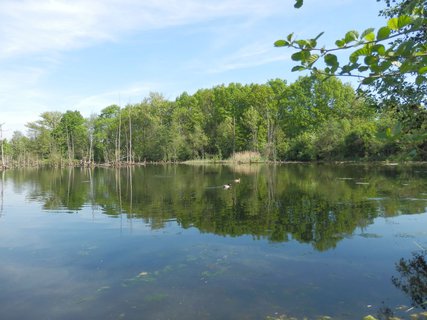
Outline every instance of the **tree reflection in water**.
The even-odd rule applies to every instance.
[[[424,309],[427,309],[427,264],[426,260],[427,250],[422,250],[424,251],[412,253],[412,258],[406,260],[402,257],[396,265],[396,269],[399,273],[399,277],[392,277],[392,283],[410,297],[412,302],[412,306]]]
[[[420,190],[427,190],[427,180],[423,172],[427,172],[424,166],[399,167],[354,165],[289,165],[278,166],[252,165],[223,166],[219,165],[196,166],[182,165],[160,165],[126,168],[68,168],[64,169],[46,168],[7,171],[5,179],[11,179],[15,190],[22,192],[28,188],[28,199],[43,203],[43,210],[67,210],[72,214],[90,205],[93,210],[98,209],[104,214],[114,217],[127,217],[130,221],[141,218],[153,229],[163,229],[168,221],[175,220],[184,229],[195,227],[204,233],[236,237],[246,235],[278,243],[294,240],[312,245],[317,251],[326,251],[337,247],[339,242],[351,236],[359,229],[364,230],[378,217],[392,217],[403,214],[424,214],[427,202]],[[232,180],[240,176],[241,182],[225,193],[222,186]]]
[[[63,221],[64,212],[72,214],[81,212],[83,218],[71,219],[80,226],[86,213],[101,214],[121,220],[94,225],[113,245],[103,243],[89,227],[73,231],[74,224],[66,225],[68,230],[87,236],[79,240],[56,228],[52,231],[55,241],[64,233],[68,250],[78,253],[94,241],[100,248],[90,263],[97,266],[102,257],[116,257],[115,252],[125,244],[128,251],[112,261],[109,269],[117,275],[118,263],[123,263],[123,275],[118,275],[106,283],[119,283],[120,278],[128,279],[127,271],[138,275],[142,270],[138,266],[140,253],[155,272],[163,263],[177,266],[166,280],[159,280],[159,288],[170,290],[169,278],[176,287],[195,291],[196,301],[204,294],[205,287],[200,287],[200,294],[195,290],[193,269],[203,275],[225,257],[237,253],[224,274],[218,275],[216,287],[221,294],[231,288],[227,301],[234,301],[227,308],[234,308],[235,293],[239,292],[239,299],[252,319],[257,312],[264,314],[274,308],[304,316],[327,310],[348,319],[352,313],[361,315],[369,310],[359,310],[362,303],[370,303],[369,312],[377,315],[377,319],[391,319],[395,313],[403,319],[409,316],[408,307],[395,307],[396,303],[407,303],[398,290],[391,290],[389,267],[395,264],[398,273],[392,280],[394,285],[410,297],[414,307],[426,309],[427,281],[426,253],[424,249],[410,257],[397,261],[401,255],[401,246],[390,249],[391,254],[384,256],[385,260],[376,261],[379,250],[387,250],[388,243],[381,230],[387,222],[385,218],[401,215],[420,214],[415,220],[424,221],[426,210],[427,170],[411,166],[385,167],[381,166],[288,164],[279,166],[218,166],[160,165],[126,168],[42,168],[23,170],[8,170],[0,176],[0,188],[9,183],[14,193],[24,194],[27,201],[34,201],[49,218],[42,221]],[[129,223],[131,235],[125,239],[120,232],[120,242],[110,226],[123,226],[122,221]],[[26,248],[23,252],[24,258],[51,262],[51,258],[41,259],[37,243],[30,257]],[[221,185],[232,181],[238,176],[242,181],[225,192]],[[62,248],[48,242],[55,255],[43,248],[42,253],[54,257]],[[419,238],[409,231],[408,237],[398,237],[405,244]],[[264,301],[252,309],[248,309],[247,298]],[[90,273],[93,269],[84,256],[81,269]],[[139,248],[139,235],[148,248],[135,251],[133,243]],[[219,235],[225,237],[241,237],[241,241],[208,236],[203,234]],[[167,238],[160,239],[158,230],[164,228]],[[202,248],[197,243],[199,233],[204,237]],[[136,233],[132,231],[133,221],[139,222]],[[170,239],[179,240],[175,247],[170,247]],[[216,253],[204,259],[204,251]],[[193,229],[181,237],[182,229]],[[373,261],[375,269],[371,271],[369,261]],[[101,279],[100,287],[105,289],[105,282]],[[264,241],[257,243],[249,240],[251,238]],[[200,299],[212,300],[208,294]],[[144,232],[149,227],[156,233]],[[99,300],[99,305],[104,306],[105,300]],[[61,216],[53,220],[53,213]],[[179,238],[171,238],[176,231]],[[368,251],[364,246],[373,244]],[[385,231],[387,237],[395,235]],[[34,220],[41,217],[36,212]],[[101,277],[111,275],[106,271]],[[2,195],[0,191],[0,215]],[[289,241],[289,245],[277,245]],[[324,255],[316,253],[328,250]],[[44,228],[47,236],[50,229]],[[64,264],[68,262],[68,252]]]

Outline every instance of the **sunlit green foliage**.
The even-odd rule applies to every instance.
[[[114,161],[117,155],[115,155],[118,136],[118,132],[119,128],[118,123],[119,121],[120,107],[116,105],[111,105],[101,110],[101,114],[95,119],[94,132],[95,161],[105,162]]]
[[[68,161],[71,163],[74,159],[83,159],[87,152],[87,130],[84,119],[79,111],[66,111],[62,116],[58,124],[55,128],[52,133],[55,140],[61,148],[62,152],[66,152]]]
[[[152,161],[216,160],[233,159],[233,154],[249,151],[259,153],[265,161],[285,161],[384,160],[388,159],[419,160],[427,159],[427,114],[424,108],[415,105],[411,107],[397,105],[392,108],[380,109],[370,97],[357,95],[352,87],[336,78],[317,75],[308,77],[301,77],[291,84],[281,79],[271,80],[264,84],[253,84],[245,85],[233,83],[200,90],[191,95],[185,92],[172,101],[168,101],[160,93],[151,93],[141,102],[123,107],[112,105],[102,109],[99,115],[92,115],[85,120],[78,111],[56,112],[46,112],[40,115],[41,119],[27,124],[29,131],[27,136],[17,132],[8,144],[6,155],[16,164],[24,165],[30,159],[42,160],[54,165],[92,161],[114,165],[129,163]]]
[[[427,9],[425,0],[405,0],[393,1],[385,0],[387,8],[379,13],[388,19],[383,27],[377,30],[370,28],[363,31],[350,30],[346,32],[342,38],[336,40],[335,47],[327,48],[318,44],[323,32],[310,39],[296,39],[292,32],[285,39],[275,41],[275,47],[288,47],[296,50],[291,57],[297,64],[291,71],[301,71],[305,70],[330,76],[342,76],[358,78],[362,85],[368,85],[383,99],[389,100],[400,103],[413,103],[417,104],[426,99],[427,74],[427,43],[426,39]],[[348,55],[348,62],[340,61],[335,53],[340,51],[350,51]],[[302,6],[303,0],[297,0],[295,5],[296,9]]]
[[[56,157],[59,151],[58,141],[55,140],[53,134],[60,122],[62,116],[60,112],[45,112],[40,115],[40,119],[33,122],[27,123],[28,135],[31,140],[31,150],[39,156],[43,158],[50,157]]]
[[[379,14],[386,18],[385,25],[377,30],[370,28],[359,32],[355,30],[347,31],[341,39],[337,39],[334,47],[325,47],[318,44],[323,32],[311,39],[296,39],[293,32],[283,39],[275,41],[275,47],[287,47],[295,50],[291,57],[297,64],[291,71],[310,71],[312,75],[334,76],[358,79],[360,84],[358,92],[373,100],[375,105],[388,116],[379,115],[379,119],[385,119],[393,112],[392,119],[388,127],[379,121],[377,123],[382,129],[375,128],[368,124],[365,128],[357,127],[347,137],[345,141],[344,156],[358,158],[375,156],[380,159],[398,153],[404,160],[426,159],[427,149],[427,136],[426,132],[427,122],[426,106],[427,92],[427,35],[425,26],[427,25],[427,2],[423,0],[384,0],[386,7]],[[348,62],[338,58],[337,52],[348,52]],[[295,8],[300,8],[303,4],[303,0],[295,0]],[[381,142],[374,136],[382,136]]]

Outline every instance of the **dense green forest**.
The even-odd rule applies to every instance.
[[[2,139],[2,164],[9,167],[42,164],[61,165],[98,163],[114,165],[155,161],[165,161],[172,162],[199,159],[223,160],[250,151],[253,160],[282,161],[401,160],[427,160],[427,110],[421,105],[404,105],[392,104],[385,106],[374,99],[356,93],[352,86],[332,77],[326,79],[321,76],[304,76],[291,83],[279,79],[271,80],[264,84],[254,84],[244,85],[237,83],[216,86],[210,89],[201,89],[191,95],[185,92],[171,102],[158,93],[151,93],[139,103],[124,106],[111,105],[104,108],[100,113],[84,118],[79,111],[48,111],[41,114],[39,119],[26,125],[27,133],[15,132],[10,140]]]

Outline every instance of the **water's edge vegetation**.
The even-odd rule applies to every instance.
[[[288,161],[422,161],[427,159],[427,110],[421,105],[404,106],[398,105],[383,106],[380,102],[356,93],[352,87],[335,78],[326,79],[318,77],[302,77],[290,84],[280,79],[271,80],[264,84],[243,85],[238,83],[217,86],[210,89],[201,89],[191,95],[185,92],[173,101],[166,100],[160,93],[152,93],[141,102],[123,107],[112,105],[103,109],[100,113],[84,118],[78,110],[65,112],[49,111],[42,113],[39,120],[27,123],[28,133],[16,131],[10,140],[1,139],[1,167],[19,167],[46,164],[59,167],[74,165],[98,165],[119,166],[125,164],[143,164],[149,162],[180,162],[190,160],[229,161],[233,162]]]

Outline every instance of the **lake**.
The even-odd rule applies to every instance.
[[[0,171],[0,319],[286,319],[290,317],[315,319],[326,315],[335,319],[360,319],[369,314],[382,318],[392,314],[407,319],[412,314],[425,312],[427,296],[427,270],[425,261],[427,244],[427,166],[287,164],[274,166],[262,165],[217,166],[163,165],[117,169],[105,168],[29,169]],[[231,189],[222,188],[225,183],[231,183]]]

